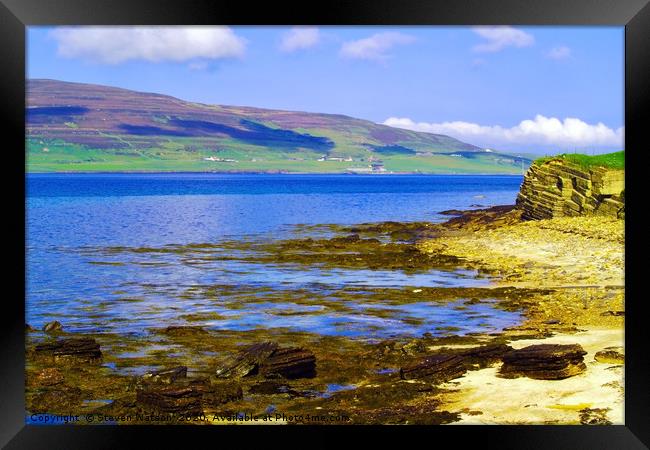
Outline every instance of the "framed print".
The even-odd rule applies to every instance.
[[[310,16],[302,6],[276,3],[253,8],[231,2],[49,3],[5,1],[0,5],[4,54],[2,119],[7,126],[5,144],[10,266],[2,351],[2,444],[9,448],[41,447],[53,443],[63,448],[117,448],[143,432],[167,442],[191,433],[241,433],[241,424],[282,440],[286,429],[308,440],[329,437],[328,430],[451,434],[450,439],[498,440],[503,448],[647,448],[647,357],[643,348],[642,297],[632,293],[640,281],[630,261],[640,250],[634,229],[642,223],[634,203],[640,203],[642,112],[647,109],[649,8],[646,1],[547,3],[512,1],[331,3]]]

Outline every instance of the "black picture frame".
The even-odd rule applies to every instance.
[[[0,48],[2,52],[0,100],[0,119],[5,128],[3,141],[3,176],[9,195],[2,196],[5,212],[3,219],[7,228],[4,260],[9,268],[1,316],[0,375],[0,401],[3,413],[0,422],[0,444],[9,448],[129,448],[136,436],[170,444],[199,436],[216,445],[231,445],[222,440],[224,429],[219,427],[220,438],[211,433],[212,427],[45,427],[25,424],[24,389],[25,214],[25,183],[24,136],[26,27],[34,25],[172,24],[283,25],[307,24],[332,25],[625,25],[625,93],[626,201],[642,202],[643,165],[641,161],[645,130],[642,114],[647,109],[650,89],[650,10],[647,0],[499,0],[425,1],[421,0],[329,1],[310,5],[306,2],[245,3],[240,1],[178,0],[113,1],[91,0],[0,0]],[[645,449],[650,441],[650,390],[648,386],[648,354],[645,350],[643,303],[648,299],[634,293],[642,280],[629,262],[641,256],[642,246],[635,243],[641,214],[634,208],[626,208],[626,356],[625,425],[598,427],[575,426],[419,427],[401,427],[406,432],[418,431],[424,444],[447,445],[472,439],[478,445],[504,448]],[[332,428],[288,427],[302,435],[298,442],[322,444],[337,435],[328,432]],[[264,437],[268,445],[285,445],[286,427],[264,427]],[[395,427],[355,427],[380,439],[395,433]],[[248,443],[251,428],[229,427],[228,434],[236,433]],[[155,448],[154,441],[146,441],[145,446]]]

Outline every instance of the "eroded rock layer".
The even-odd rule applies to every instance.
[[[522,219],[544,219],[567,216],[598,215],[624,218],[624,171],[597,167],[586,169],[568,162],[560,160],[554,160],[543,163],[532,164],[526,174],[517,199],[517,205],[522,211]]]

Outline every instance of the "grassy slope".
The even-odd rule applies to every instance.
[[[173,138],[157,148],[141,148],[136,145],[125,149],[90,149],[83,146],[60,141],[44,141],[32,139],[27,142],[27,171],[32,172],[49,172],[140,171],[163,172],[169,171],[274,172],[340,173],[352,168],[364,168],[368,166],[368,161],[316,161],[321,155],[311,150],[291,151],[279,151],[233,141],[220,143],[218,153],[211,148],[201,148],[191,151],[182,150],[187,142]],[[471,158],[462,158],[439,154],[428,156],[394,155],[380,155],[386,170],[391,172],[440,173],[482,173],[521,174],[521,168],[487,154]],[[338,152],[367,158],[372,153],[346,152],[344,145]],[[209,157],[237,160],[237,162],[205,161]]]
[[[595,167],[602,167],[614,169],[625,169],[625,151],[621,151],[611,153],[591,156],[583,154],[565,154],[549,157],[541,158],[534,161],[535,164],[539,164],[553,160],[563,160],[568,161],[581,167],[587,169]]]
[[[103,86],[45,80],[30,80],[28,92],[29,107],[26,146],[27,170],[31,172],[120,171],[234,171],[345,172],[351,169],[368,169],[371,163],[380,161],[388,172],[443,173],[521,173],[521,160],[507,154],[485,153],[478,148],[449,137],[392,128],[347,116],[258,109],[253,108],[197,104],[157,94],[148,94]],[[352,158],[352,161],[318,161],[322,156]],[[210,161],[205,158],[233,159],[237,162]],[[217,127],[207,133],[205,127]]]

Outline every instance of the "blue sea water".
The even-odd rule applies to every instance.
[[[195,261],[185,255],[101,251],[110,247],[158,247],[238,241],[269,241],[297,236],[297,225],[342,224],[387,221],[440,221],[446,218],[438,212],[450,209],[467,209],[514,203],[522,176],[385,175],[360,176],[350,175],[103,174],[28,174],[26,182],[27,323],[38,328],[50,320],[60,320],[68,331],[124,331],[145,332],[148,328],[185,323],[182,316],[192,313],[218,313],[223,317],[200,324],[212,329],[247,329],[259,327],[284,327],[291,330],[364,337],[421,334],[446,326],[457,326],[464,332],[500,328],[518,321],[519,314],[497,310],[483,304],[461,311],[452,304],[442,305],[423,300],[400,306],[402,317],[385,319],[364,313],[363,304],[349,305],[349,313],[314,307],[303,315],[285,315],[283,311],[299,312],[307,306],[285,302],[257,302],[233,307],[230,303],[198,294],[203,286],[248,286],[261,292],[302,289],[333,292],[345,286],[400,287],[486,285],[489,281],[464,270],[410,274],[399,271],[326,269],[285,264],[268,265],[233,260]]]

